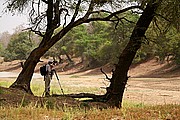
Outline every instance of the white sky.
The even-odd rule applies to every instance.
[[[28,22],[27,17],[24,15],[15,15],[13,16],[12,14],[8,13],[10,14],[5,13],[4,15],[2,11],[5,6],[3,4],[5,0],[0,0],[0,33],[6,32],[7,31],[12,34],[14,32],[15,28],[21,25],[26,26]]]

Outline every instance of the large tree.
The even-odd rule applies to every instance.
[[[135,27],[130,38],[129,42],[125,48],[122,53],[119,53],[119,61],[116,66],[111,79],[110,78],[111,85],[107,88],[107,92],[105,96],[106,101],[113,106],[121,107],[121,104],[124,90],[126,83],[128,79],[127,75],[129,68],[136,53],[144,39],[146,30],[156,14],[156,10],[161,4],[160,0],[140,0],[133,3],[136,5],[130,4],[132,0],[128,1],[118,0],[113,1],[111,0],[70,0],[72,1],[64,0],[35,0],[31,1],[27,0],[8,0],[8,7],[10,11],[18,10],[22,12],[26,8],[30,9],[29,13],[32,26],[30,30],[41,36],[42,40],[38,47],[34,49],[26,60],[23,68],[21,72],[16,80],[10,87],[22,89],[27,92],[32,94],[30,87],[31,79],[34,72],[34,69],[40,59],[57,41],[61,41],[63,36],[64,36],[73,28],[84,23],[88,23],[92,21],[109,21],[118,23],[122,23],[120,21],[124,20],[128,21],[128,19],[124,16],[119,17],[119,14],[132,10],[134,12],[142,12],[142,14],[137,22]],[[59,26],[63,26],[63,29],[56,33],[54,32]],[[101,12],[103,15],[101,17]]]

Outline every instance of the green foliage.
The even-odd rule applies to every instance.
[[[2,44],[0,42],[0,56],[4,55],[2,54],[4,50],[4,48]]]
[[[4,92],[1,88],[0,90],[0,94],[3,94]]]
[[[102,46],[101,47],[101,54],[100,54],[103,61],[105,61],[109,63],[117,63],[118,57],[118,56],[123,50],[129,41],[129,36],[130,36],[135,24],[132,23],[136,22],[139,16],[128,12],[124,14],[121,16],[126,16],[126,18],[132,22],[125,21],[127,20],[122,20],[118,25],[115,23],[110,23],[110,26],[106,28],[106,31],[107,37],[109,40]]]
[[[164,17],[162,18],[166,20],[166,24],[170,25],[168,24],[170,24],[174,26],[177,30],[180,30],[180,24],[179,26],[180,21],[179,23],[180,19],[180,4],[179,0],[163,0],[161,6],[159,8],[159,13]],[[165,24],[164,25],[165,27]]]
[[[116,24],[112,24],[108,22],[93,22],[87,25],[82,25],[73,29],[72,30],[63,40],[65,41],[66,50],[73,55],[77,57],[82,57],[82,60],[85,60],[87,64],[91,67],[105,64],[110,62],[111,63],[116,63],[117,61],[117,56],[123,49],[127,43],[129,39],[128,39],[131,33],[134,24],[128,22],[124,20],[122,24],[120,24],[115,28]],[[128,19],[135,22],[139,16],[135,15],[129,16],[132,14],[127,13],[126,15],[130,17]]]
[[[180,33],[173,34],[169,33],[168,33],[167,37],[171,39],[167,44],[170,46],[170,50],[169,48],[170,53],[173,53],[170,55],[173,55],[173,58],[172,59],[178,64],[180,64],[180,48],[179,50],[180,46]]]
[[[14,34],[11,38],[11,39],[6,49],[5,48],[4,58],[5,56],[5,61],[7,61],[18,60],[16,59],[21,60],[26,59],[27,57],[30,53],[35,47],[35,43],[31,38],[29,35],[29,32],[22,32],[20,33]]]
[[[111,40],[109,39],[108,38],[108,33],[107,31],[109,24],[105,22],[95,22],[87,26],[86,24],[84,29],[83,32],[78,32],[77,36],[80,36],[75,38],[77,39],[74,42],[74,51],[76,51],[75,54],[77,56],[82,56],[82,60],[86,60],[88,64],[89,67],[89,64],[92,68],[95,64],[96,67],[97,63],[99,65],[103,64],[102,60],[101,60],[99,52],[101,48],[106,42],[107,41]]]
[[[134,26],[135,25],[125,20],[122,20],[122,23],[119,23],[116,27],[116,23],[102,22],[93,22],[88,24],[84,24],[76,27],[71,30],[63,39],[64,40],[60,41],[56,44],[48,51],[48,55],[53,56],[53,57],[63,55],[67,53],[73,57],[81,57],[83,61],[87,61],[84,63],[91,67],[108,63],[116,63],[117,61],[118,54],[123,50],[129,39],[129,37],[131,33]],[[125,13],[126,17],[131,21],[135,22],[139,16],[130,14],[131,13]]]
[[[109,62],[109,59],[110,61],[113,56],[113,52],[109,52],[114,50],[112,49],[113,47],[113,45],[111,41],[106,41],[104,44],[99,47],[99,50],[97,54],[99,55],[99,58],[101,62],[105,63]]]
[[[147,33],[148,41],[148,46],[143,49],[144,52],[150,54],[152,55],[150,56],[158,56],[160,62],[164,62],[166,60],[172,60],[176,63],[178,64],[180,63],[179,58],[180,54],[179,53],[180,42],[179,37],[180,39],[180,34],[177,29],[173,26],[166,26],[166,22],[161,22],[163,21],[156,23],[156,25],[151,25],[151,26]]]
[[[48,52],[46,55],[55,57],[63,55],[68,54],[72,57],[81,57],[83,61],[87,61],[84,63],[91,67],[108,63],[112,63],[112,64],[117,62],[119,53],[121,53],[124,48],[129,40],[129,36],[130,36],[132,32],[132,27],[133,29],[135,25],[123,19],[121,24],[120,22],[117,27],[116,24],[107,22],[94,22],[87,24],[81,25],[72,29],[63,39],[63,40],[54,45]],[[155,20],[154,24],[151,25],[146,34],[147,38],[144,39],[144,43],[139,51],[138,51],[134,60],[135,63],[145,60],[150,57],[154,56],[158,56],[160,61],[164,61],[167,57],[167,56],[171,55],[171,60],[174,60],[178,64],[180,63],[179,44],[179,34],[176,28],[172,26],[169,26],[168,22],[163,20],[157,17]],[[124,14],[129,21],[136,22],[139,16],[128,12]],[[63,28],[60,28],[58,31]],[[116,30],[115,28],[116,25]]]

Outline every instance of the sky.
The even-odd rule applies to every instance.
[[[16,30],[14,29],[21,25],[26,26],[27,26],[28,22],[27,16],[25,15],[13,15],[9,13],[10,14],[5,13],[4,15],[2,11],[5,6],[3,4],[5,0],[0,0],[0,33],[7,32],[7,31],[11,34]]]

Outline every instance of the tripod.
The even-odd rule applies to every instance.
[[[53,70],[55,74],[58,81],[58,83],[60,87],[62,93],[64,96],[64,93],[60,83],[60,80],[56,72],[56,70]]]

